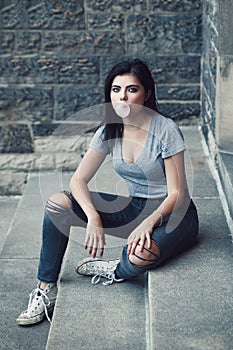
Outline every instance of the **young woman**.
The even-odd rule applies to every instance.
[[[158,266],[168,259],[193,246],[196,241],[198,232],[198,218],[196,208],[188,193],[184,163],[184,153],[185,147],[183,137],[177,125],[170,119],[163,116],[158,112],[153,78],[146,64],[136,58],[135,60],[122,62],[113,67],[105,81],[105,120],[95,133],[89,148],[70,181],[70,192],[66,191],[52,195],[46,206],[43,227],[43,240],[38,271],[39,286],[31,293],[27,310],[21,313],[17,319],[18,325],[29,325],[42,321],[53,310],[57,293],[57,283],[63,258],[67,245],[71,226],[86,226],[86,235],[84,247],[91,256],[78,263],[76,271],[80,274],[92,276],[92,283],[98,283],[101,277],[106,279],[105,285],[130,279]],[[127,182],[129,197],[90,192],[88,188],[89,182],[103,162],[107,154],[111,154],[115,171]],[[105,233],[128,238],[120,259],[102,260],[105,243]]]

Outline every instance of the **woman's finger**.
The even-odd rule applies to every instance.
[[[147,242],[148,248],[149,250],[151,247],[151,236],[149,232],[147,232],[146,235]]]
[[[136,247],[138,244],[139,239],[138,241],[138,239],[132,243],[132,246],[130,251],[130,255],[133,255],[135,251]]]
[[[139,243],[140,249],[139,247],[140,252],[142,252],[144,248],[146,237],[145,236],[141,237],[141,238],[139,242]]]
[[[93,247],[92,252],[92,257],[95,258],[96,256],[97,251],[97,247]]]
[[[104,252],[104,248],[100,248],[99,251],[99,256],[102,257]]]
[[[91,254],[92,254],[92,252],[94,244],[92,236],[90,236],[88,244],[88,253]]]
[[[127,253],[129,256],[131,251],[132,245],[132,243],[128,243]]]
[[[86,236],[84,244],[84,249],[87,249],[88,247],[88,243],[90,238],[89,234],[86,234]]]

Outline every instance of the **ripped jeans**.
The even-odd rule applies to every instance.
[[[159,255],[150,252],[151,259],[145,261],[147,265],[140,266],[131,262],[127,253],[127,245],[123,249],[120,261],[116,268],[116,273],[119,278],[130,279],[139,275],[151,269],[154,269],[169,259],[190,248],[196,243],[198,232],[198,218],[196,208],[192,200],[188,200],[184,206],[170,215],[163,223],[162,225],[155,228],[151,236],[152,240],[159,249]],[[43,282],[54,283],[58,280],[64,255],[68,243],[71,226],[86,227],[87,218],[85,214],[70,192],[64,191],[66,197],[70,204],[69,206],[61,206],[49,200],[46,205],[43,226],[42,244],[38,272],[38,279]],[[162,200],[127,197],[103,193],[91,192],[91,198],[93,203],[101,218],[105,233],[126,239],[133,230],[160,205]],[[139,261],[145,259],[139,256]]]

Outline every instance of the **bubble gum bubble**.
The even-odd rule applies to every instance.
[[[115,111],[119,117],[120,116],[121,118],[125,118],[129,115],[130,111],[130,106],[126,103],[119,103],[114,106]]]

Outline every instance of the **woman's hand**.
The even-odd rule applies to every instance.
[[[154,224],[151,220],[150,218],[147,218],[138,226],[136,228],[129,236],[127,242],[128,247],[127,251],[128,255],[134,254],[136,248],[139,243],[140,247],[140,251],[142,252],[144,248],[144,246],[147,240],[147,248],[151,248],[151,235],[153,231]]]
[[[106,244],[105,240],[105,236],[103,232],[103,228],[101,220],[99,217],[97,217],[88,220],[86,231],[86,236],[84,245],[84,249],[88,249],[89,255],[90,253],[94,259],[96,256],[97,251],[99,248],[99,256],[102,257],[103,255],[104,249],[104,245]]]

